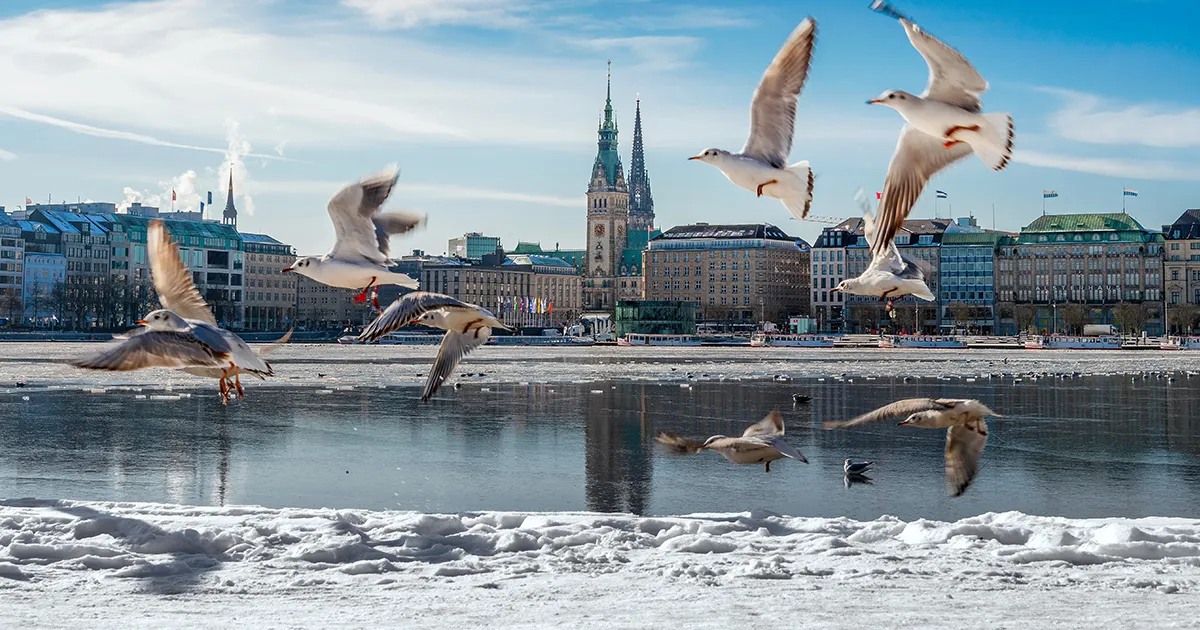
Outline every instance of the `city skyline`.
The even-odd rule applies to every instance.
[[[812,13],[820,26],[811,80],[801,98],[793,159],[811,159],[817,176],[813,215],[843,218],[858,216],[854,189],[879,190],[902,122],[891,112],[872,110],[861,102],[888,88],[922,90],[927,70],[895,22],[869,12],[865,2],[760,3],[742,8],[718,3],[580,2],[564,7],[532,2],[346,0],[279,4],[171,0],[114,4],[81,1],[7,3],[0,11],[0,38],[9,90],[0,99],[0,203],[12,210],[30,199],[128,201],[135,196],[169,211],[172,189],[178,210],[193,209],[209,189],[220,204],[232,168],[241,230],[271,234],[305,254],[324,253],[333,242],[324,204],[340,187],[393,161],[401,165],[400,188],[390,206],[416,208],[430,214],[426,229],[393,240],[396,255],[416,249],[442,253],[447,238],[473,230],[500,237],[509,248],[521,239],[581,249],[596,119],[604,107],[606,60],[613,59],[613,97],[622,159],[628,166],[636,95],[641,94],[647,168],[654,178],[656,223],[663,228],[695,222],[766,222],[813,243],[824,224],[794,224],[776,201],[749,197],[720,176],[684,159],[705,146],[739,147],[746,134],[749,96],[775,50],[799,20]],[[898,7],[971,59],[993,86],[983,98],[988,111],[1011,111],[1016,121],[1016,153],[1010,170],[996,176],[971,159],[938,176],[912,215],[934,217],[933,188],[949,193],[938,205],[941,217],[974,215],[990,229],[994,202],[998,229],[1016,231],[1041,214],[1042,189],[1059,191],[1046,207],[1049,213],[1117,212],[1125,186],[1140,191],[1126,209],[1149,227],[1169,223],[1195,202],[1200,161],[1200,88],[1177,80],[1200,72],[1200,48],[1187,32],[1200,10],[1181,3],[1093,2],[1086,13],[1021,1],[999,8],[913,0]],[[1055,57],[1053,71],[1034,60]]]

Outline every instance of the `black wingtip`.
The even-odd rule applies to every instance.
[[[913,21],[892,7],[886,0],[875,0],[868,6],[871,10],[898,20]]]

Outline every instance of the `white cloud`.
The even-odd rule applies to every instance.
[[[529,3],[515,0],[342,0],[343,5],[362,12],[382,25],[403,28],[411,28],[445,24],[478,26],[492,28],[507,28],[525,24],[527,15],[532,9]]]
[[[568,197],[470,187],[456,185],[425,183],[408,183],[401,181],[386,207],[403,207],[409,198],[508,201],[555,207],[584,208],[585,196]],[[310,180],[289,181],[285,180],[254,180],[249,185],[250,190],[259,195],[285,195],[331,197],[350,182]]]
[[[1045,92],[1057,94],[1065,98],[1066,104],[1051,116],[1050,127],[1061,137],[1074,141],[1098,144],[1119,144],[1171,148],[1200,147],[1200,109],[1173,109],[1157,104],[1121,105],[1106,101],[1095,95],[1054,88],[1040,88]]]
[[[0,161],[11,161],[17,159],[18,156],[16,154],[6,150],[0,148]]]
[[[676,69],[684,65],[701,48],[702,42],[698,38],[687,36],[634,36],[632,37],[582,38],[570,38],[564,41],[570,44],[588,50],[599,52],[625,51],[632,55],[645,69],[662,70]]]
[[[1083,157],[1017,149],[1014,153],[1013,161],[1027,165],[1103,175],[1128,180],[1133,179],[1175,181],[1200,181],[1200,164],[1192,164],[1168,161],[1128,159],[1105,157]]]

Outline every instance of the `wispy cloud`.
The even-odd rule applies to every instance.
[[[0,161],[11,161],[16,160],[18,156],[14,153],[0,148]]]
[[[1041,91],[1059,95],[1065,99],[1065,105],[1051,116],[1049,126],[1062,138],[1085,143],[1137,145],[1165,148],[1200,147],[1200,108],[1174,109],[1162,104],[1143,104],[1123,105],[1108,101],[1096,95],[1055,88],[1040,88]]]
[[[750,26],[754,23],[746,14],[731,9],[712,7],[697,7],[689,5],[682,7],[671,7],[664,10],[651,9],[623,19],[621,23],[636,28],[649,31],[668,30],[684,30],[741,28]]]
[[[1153,160],[1126,159],[1107,157],[1084,157],[1025,150],[1016,150],[1013,157],[1014,161],[1028,165],[1102,175],[1119,178],[1172,181],[1200,181],[1200,164]]]
[[[586,50],[611,54],[615,51],[629,52],[645,69],[662,70],[676,69],[682,66],[700,50],[702,43],[699,38],[688,36],[635,36],[629,37],[583,38],[567,38],[565,42]]]
[[[409,29],[423,26],[450,25],[468,25],[489,28],[510,28],[526,24],[528,15],[534,10],[532,3],[516,0],[341,0],[344,6],[360,11],[383,26]]]
[[[460,186],[451,184],[417,183],[407,183],[400,181],[393,199],[387,207],[405,205],[407,198],[477,200],[516,202],[555,207],[582,208],[585,203],[585,196],[566,197]],[[250,191],[258,195],[332,196],[350,182],[344,181],[299,180],[254,180],[249,185]]]

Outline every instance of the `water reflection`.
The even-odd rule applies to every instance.
[[[507,510],[581,510],[665,514],[762,509],[801,515],[951,519],[987,511],[1014,510],[1079,517],[1114,515],[1195,515],[1200,504],[1200,418],[1192,412],[1200,401],[1200,378],[1133,379],[1127,376],[1041,379],[915,380],[700,382],[681,388],[679,383],[611,382],[518,386],[465,387],[427,405],[416,404],[416,388],[329,391],[256,386],[253,397],[224,409],[204,390],[179,400],[150,400],[163,392],[32,390],[0,392],[0,495],[58,498],[411,509],[428,511]],[[976,397],[1006,416],[989,421],[992,430],[976,484],[960,499],[944,495],[941,432],[916,430],[888,423],[838,431],[818,430],[821,419],[844,419],[898,398],[918,396]],[[656,449],[652,436],[661,429],[701,438],[716,434],[736,435],[774,408],[784,411],[788,439],[814,463],[785,461],[766,474],[759,466],[735,466],[712,452],[678,458]],[[844,458],[875,460],[870,478],[843,476]],[[794,392],[813,396],[809,404],[792,405]]]

